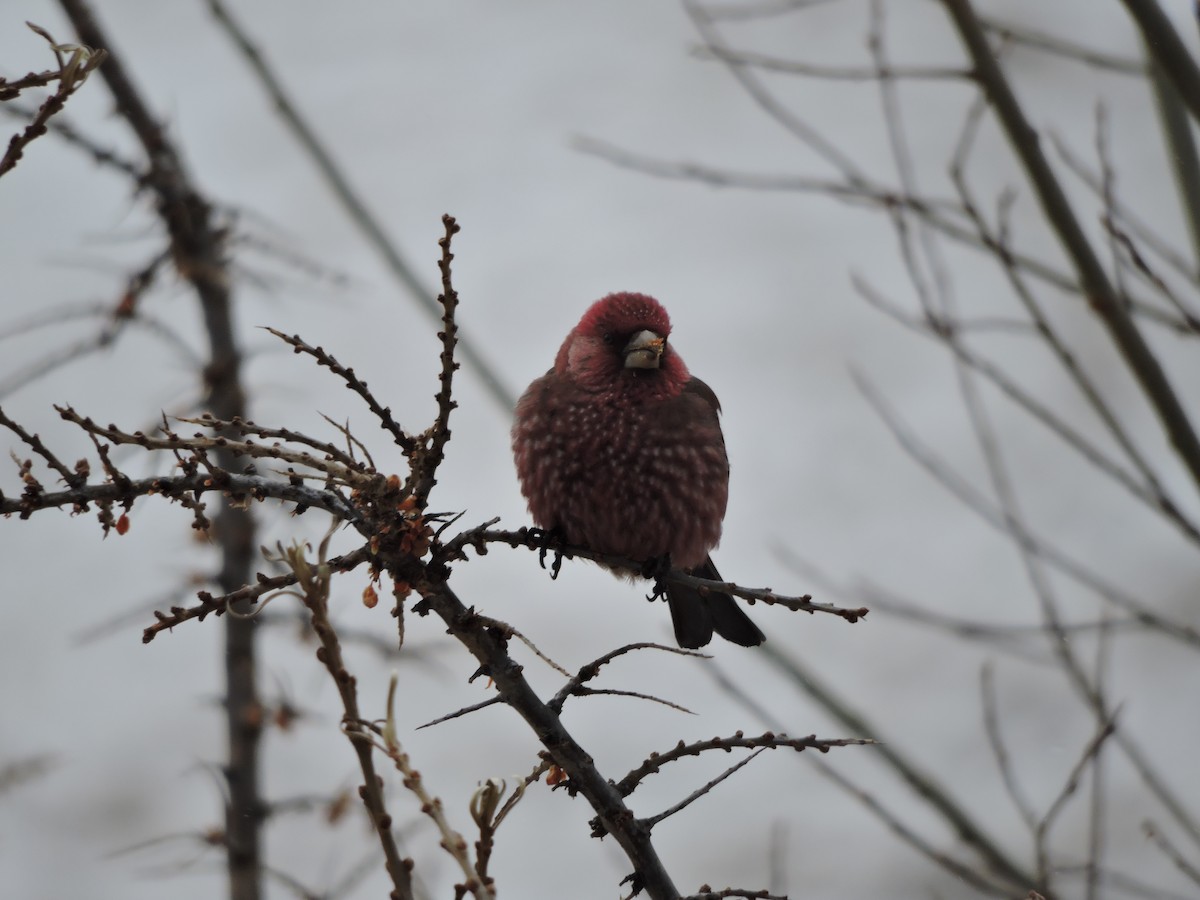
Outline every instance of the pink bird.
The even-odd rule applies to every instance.
[[[563,342],[552,369],[531,384],[517,403],[512,439],[518,477],[535,524],[594,551],[647,562],[668,556],[672,566],[699,577],[721,580],[709,554],[719,541],[727,502],[729,467],[718,416],[720,405],[713,391],[690,372],[668,341],[671,328],[666,310],[651,296],[614,292],[593,304]],[[761,644],[765,637],[730,595],[669,584],[665,588],[677,641],[684,648],[708,645],[714,632],[743,647]]]

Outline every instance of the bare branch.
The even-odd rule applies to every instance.
[[[395,278],[433,321],[441,322],[442,309],[395,244],[386,234],[382,225],[369,210],[365,201],[351,185],[348,178],[303,116],[260,50],[231,15],[222,0],[208,0],[209,8],[215,19],[245,59],[272,102],[274,109],[292,132],[301,148],[308,154],[352,221],[384,261]],[[476,370],[489,394],[504,410],[512,410],[516,404],[516,394],[505,383],[499,372],[470,341],[462,340],[461,351],[468,363]]]
[[[1154,48],[1155,61],[1174,87],[1180,99],[1187,107],[1195,121],[1200,123],[1200,69],[1156,0],[1121,0],[1136,23],[1146,44]]]
[[[690,575],[679,570],[673,570],[664,574],[655,573],[655,577],[662,581],[730,594],[750,601],[782,606],[794,611],[833,614],[853,624],[866,616],[870,610],[864,608],[850,609],[828,604],[812,602],[811,596],[787,596],[778,594],[769,588],[747,588],[731,582],[714,581]],[[440,553],[446,560],[463,559],[466,546],[478,548],[489,543],[502,543],[514,547],[522,547],[543,553],[548,549],[541,534],[526,528],[515,531],[494,530],[484,527],[477,527],[461,533],[440,548]],[[639,573],[644,569],[645,562],[595,552],[587,548],[562,545],[551,549],[567,558],[578,558],[602,562],[611,567]]]
[[[699,58],[717,60],[733,64],[750,66],[768,71],[839,81],[873,81],[881,79],[941,80],[969,79],[973,77],[971,71],[962,68],[929,66],[888,67],[882,70],[870,67],[819,65],[784,59],[768,55],[713,46],[704,46],[696,49],[695,54]]]
[[[698,756],[702,753],[715,750],[727,752],[737,748],[754,749],[792,749],[798,752],[813,748],[824,754],[834,747],[875,745],[877,741],[867,738],[822,739],[814,734],[799,738],[793,738],[781,733],[768,732],[754,737],[747,737],[740,731],[729,737],[718,737],[689,744],[681,741],[669,750],[654,754],[630,772],[615,785],[622,796],[629,796],[648,777],[661,771],[665,765],[689,756]]]
[[[671,807],[655,815],[643,820],[648,827],[652,828],[660,822],[688,807],[694,802],[707,794],[714,788],[746,765],[763,752],[767,748],[760,748],[733,765],[701,787]]]
[[[408,456],[416,450],[416,444],[413,438],[404,432],[392,417],[390,407],[382,407],[368,388],[367,382],[360,380],[352,368],[341,365],[338,360],[319,346],[309,345],[297,335],[288,335],[270,326],[264,329],[294,348],[295,353],[308,355],[346,382],[346,387],[361,397],[379,421],[382,428],[390,433],[394,441]]]
[[[414,455],[414,461],[409,490],[418,509],[424,510],[428,502],[429,493],[436,484],[435,472],[444,459],[445,446],[450,437],[449,419],[452,411],[458,404],[452,398],[453,373],[460,367],[453,356],[458,342],[458,332],[455,315],[458,304],[458,295],[453,286],[451,264],[454,257],[451,248],[453,237],[460,229],[453,216],[443,214],[444,237],[438,242],[442,249],[439,267],[441,273],[442,289],[438,301],[443,311],[442,328],[438,335],[442,344],[439,389],[436,395],[438,413],[433,426],[420,440]]]
[[[1159,418],[1164,429],[1196,485],[1200,489],[1200,440],[1159,362],[1128,313],[1124,300],[1118,296],[1094,253],[1040,147],[1034,132],[998,64],[969,0],[942,0],[974,63],[976,70],[1014,149],[1033,184],[1045,216],[1057,234],[1078,273],[1081,284]],[[1200,75],[1192,100],[1200,110]],[[1137,0],[1138,7],[1148,4],[1153,0]]]
[[[345,666],[337,633],[328,617],[328,607],[331,567],[325,558],[326,546],[338,523],[335,518],[334,526],[323,540],[315,566],[306,559],[303,545],[297,545],[281,550],[281,557],[291,568],[305,606],[310,610],[312,627],[322,646],[316,657],[327,669],[340,695],[344,710],[343,729],[355,751],[363,777],[359,792],[381,845],[395,900],[409,900],[413,897],[411,876],[412,862],[401,857],[392,832],[392,821],[384,803],[382,783],[376,772],[373,753],[374,743],[364,726],[358,705],[356,681]]]
[[[981,25],[998,38],[1043,51],[1057,58],[1074,60],[1095,68],[1108,70],[1116,73],[1138,77],[1145,75],[1147,66],[1135,59],[1121,57],[1095,50],[1057,36],[1034,30],[1027,27],[1008,23],[994,17],[978,15]]]
[[[28,27],[48,42],[58,61],[59,69],[38,74],[31,74],[14,81],[0,80],[0,103],[16,98],[23,89],[45,86],[57,82],[57,88],[32,116],[24,131],[12,137],[0,161],[0,177],[13,169],[22,158],[25,148],[34,140],[47,132],[49,120],[63,109],[68,98],[84,84],[90,74],[105,61],[107,55],[105,49],[94,49],[85,45],[66,45],[57,43],[50,34],[38,26],[27,22]],[[63,52],[71,53],[69,58],[64,57]]]

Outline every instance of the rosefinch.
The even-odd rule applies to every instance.
[[[727,500],[729,467],[718,417],[719,403],[712,389],[692,376],[669,342],[670,324],[666,311],[653,297],[633,293],[614,293],[594,303],[562,344],[552,369],[532,383],[518,402],[512,436],[517,472],[534,521],[541,528],[558,531],[569,543],[638,561],[668,557],[672,565],[699,577],[720,580],[709,554],[719,541]],[[731,596],[670,584],[665,589],[679,646],[696,649],[709,643],[714,632],[742,646],[754,646],[766,639]]]

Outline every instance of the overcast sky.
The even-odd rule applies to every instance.
[[[811,193],[722,189],[630,172],[578,149],[586,138],[657,158],[770,175],[833,178],[836,173],[756,104],[719,63],[697,57],[698,35],[678,2],[508,2],[300,4],[262,0],[236,10],[338,162],[431,289],[443,212],[459,217],[455,270],[463,332],[513,392],[541,373],[588,303],[615,289],[653,293],[672,313],[675,349],[720,395],[733,478],[724,539],[714,559],[731,580],[842,601],[794,563],[799,558],[837,584],[873,584],[938,612],[1009,624],[1040,621],[1017,553],[908,459],[855,385],[855,372],[877,386],[918,434],[982,490],[987,480],[946,353],[865,304],[850,281],[856,273],[906,310],[917,306],[886,216]],[[212,898],[223,890],[223,858],[183,836],[221,823],[220,621],[192,622],[142,647],[149,609],[187,600],[189,578],[213,563],[182,510],[142,501],[126,537],[103,539],[92,515],[0,522],[0,763],[45,754],[48,772],[0,799],[0,882],[13,897]],[[201,2],[97,4],[124,61],[236,235],[237,317],[254,419],[334,438],[319,413],[350,422],[384,468],[403,464],[361,405],[335,380],[255,326],[298,333],[354,366],[411,432],[432,421],[438,346],[430,322],[360,237]],[[44,137],[0,185],[0,403],[70,460],[91,451],[51,410],[56,402],[133,430],[195,403],[197,378],[187,354],[144,330],[30,381],[31,366],[96,331],[81,311],[116,302],[126,278],[162,248],[150,200],[58,139]],[[1018,767],[1032,797],[1053,798],[1094,729],[1059,673],[877,612],[858,625],[757,606],[751,611],[774,647],[805,661],[1023,852],[1025,839],[989,752],[978,701],[980,666],[991,659]],[[809,898],[966,896],[798,755],[768,753],[655,833],[679,887],[771,887]],[[986,396],[1030,522],[1142,601],[1195,624],[1196,560],[1174,533],[989,391]],[[575,701],[564,720],[610,778],[676,742],[765,728],[709,677],[719,667],[793,733],[849,737],[755,652],[718,642],[713,663],[648,653],[613,666],[605,685],[658,694],[694,712],[608,696]],[[585,563],[568,564],[553,583],[527,552],[496,549],[454,574],[463,600],[516,626],[571,671],[623,642],[671,639],[666,608]],[[497,707],[421,732],[416,725],[487,696],[470,660],[431,617],[409,621],[409,639],[425,661],[401,664],[401,739],[458,828],[469,835],[466,803],[480,778],[527,773],[538,747],[518,718]],[[1102,99],[1121,197],[1184,248],[1150,97],[1140,82],[1018,49],[1009,62],[1031,118],[1095,166],[1095,110]],[[613,843],[589,840],[585,803],[536,786],[501,833],[493,866],[503,897],[615,897],[628,865]],[[312,713],[290,733],[266,736],[265,789],[271,799],[341,790],[358,776],[324,672],[289,628],[272,628],[264,637],[260,677],[268,699],[284,693]],[[1179,712],[1181,679],[1197,686],[1190,654],[1157,637],[1119,640],[1111,676],[1126,725],[1147,735],[1156,762],[1196,798],[1200,718]],[[432,506],[515,527],[528,521],[508,451],[508,412],[464,368],[449,453]],[[875,179],[896,183],[875,84],[767,76],[771,90]],[[725,25],[731,45],[813,63],[866,66],[867,3],[842,0],[791,15]],[[1042,296],[1181,502],[1195,515],[1197,500],[1102,332],[1060,293]],[[294,815],[267,830],[268,861],[316,889],[328,888],[373,847],[355,819],[334,828]],[[900,92],[921,187],[948,197],[947,164],[972,93],[964,83],[913,83]],[[1119,3],[1007,1],[980,7],[1132,59],[1140,48]],[[1004,185],[1018,188],[1013,227],[1020,247],[1064,266],[994,125],[985,124],[969,175],[990,210]],[[887,3],[890,50],[897,63],[959,66],[963,57],[938,3]],[[1052,360],[1028,338],[999,331],[983,345],[1018,378],[1093,437],[1101,434]],[[1139,835],[1140,818],[1159,814],[1121,764],[1112,768],[1113,864],[1153,867],[1156,884],[1187,892]],[[26,19],[74,40],[55,3],[11,0],[0,7],[0,74],[11,77],[52,64]],[[964,317],[1019,317],[1001,273],[981,254],[945,244],[948,281]],[[860,747],[821,758],[901,812],[947,853],[957,842]],[[430,896],[447,896],[456,871],[396,780],[390,798]],[[71,100],[65,118],[107,147],[135,149],[98,77]],[[726,758],[691,761],[652,779],[632,798],[640,815],[668,807],[728,764]],[[168,274],[145,307],[200,355],[205,347],[193,296]],[[361,649],[352,655],[366,709],[381,716],[390,662]],[[341,579],[340,621],[388,634],[392,618],[359,607],[362,577]],[[265,541],[320,534],[326,523],[264,506]],[[1151,330],[1177,384],[1200,380],[1194,348]],[[1092,619],[1103,607],[1079,586],[1056,580],[1071,619]],[[1064,817],[1065,844],[1084,852],[1083,807]],[[529,655],[525,668],[538,689],[553,693],[560,678]],[[1067,180],[1091,230],[1097,213],[1078,181]],[[1195,51],[1183,0],[1166,3]],[[782,845],[782,883],[770,883],[771,846]],[[384,875],[374,870],[356,896],[379,896]],[[130,474],[168,465],[123,455]],[[171,834],[173,839],[114,858],[112,852]],[[95,640],[82,639],[123,613],[131,614]]]

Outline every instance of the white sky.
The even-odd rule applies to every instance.
[[[714,559],[729,579],[837,601],[785,562],[783,547],[839,582],[876,584],[938,612],[1003,623],[1035,623],[1039,612],[1014,551],[911,464],[854,386],[852,369],[876,382],[920,436],[982,488],[986,478],[945,353],[866,306],[849,282],[855,271],[907,309],[916,304],[885,217],[807,194],[716,189],[629,173],[571,147],[581,135],[663,158],[765,173],[830,177],[833,173],[752,103],[719,64],[694,57],[697,36],[677,2],[309,4],[264,0],[236,11],[388,231],[432,288],[443,211],[459,217],[455,270],[463,329],[516,391],[542,372],[587,303],[614,289],[654,293],[673,315],[675,347],[721,397],[733,476],[725,537]],[[11,897],[212,898],[223,889],[222,859],[180,838],[113,859],[112,850],[218,825],[220,623],[191,623],[142,647],[148,608],[188,599],[182,581],[212,560],[192,539],[188,514],[147,501],[135,507],[130,534],[101,541],[94,519],[50,513],[1,524],[0,762],[48,753],[51,771],[0,801],[0,882]],[[248,245],[239,249],[238,317],[255,420],[333,436],[317,413],[351,421],[382,465],[400,466],[363,407],[327,373],[286,351],[258,325],[299,333],[355,367],[411,431],[432,418],[438,347],[426,318],[391,280],[279,122],[201,3],[107,0],[99,10],[124,59],[212,199],[239,211],[237,231],[350,276],[343,286]],[[1029,847],[991,758],[979,708],[979,667],[993,660],[1014,764],[1040,807],[1057,792],[1093,730],[1059,673],[877,613],[857,625],[758,607],[752,612],[773,645],[809,664],[1024,855]],[[655,833],[678,887],[767,887],[772,834],[784,835],[786,889],[809,898],[966,896],[966,891],[917,858],[804,759],[784,752],[765,755]],[[0,184],[0,324],[117,299],[125,277],[160,248],[148,200],[55,139],[43,138]],[[1027,514],[1035,527],[1158,610],[1195,624],[1196,559],[1175,535],[1012,408],[985,391]],[[575,563],[553,584],[528,553],[498,550],[457,570],[454,584],[465,601],[515,625],[571,670],[624,642],[669,639],[667,611],[599,570]],[[415,726],[486,695],[471,663],[430,618],[409,621],[409,641],[436,654],[437,666],[402,665],[401,741],[469,838],[466,804],[479,779],[528,772],[538,748],[516,716],[496,708],[422,732]],[[1094,165],[1094,109],[1103,99],[1122,198],[1184,248],[1149,95],[1136,82],[1018,50],[1012,66],[1031,117]],[[702,662],[649,653],[613,666],[604,685],[652,692],[689,707],[695,716],[616,697],[573,701],[564,721],[613,779],[656,749],[763,725],[715,687]],[[90,450],[49,408],[66,401],[94,418],[137,429],[191,401],[197,379],[177,351],[135,332],[111,351],[62,368],[1,399],[7,411],[71,460]],[[613,843],[588,839],[586,804],[535,786],[500,835],[493,868],[504,897],[613,897],[628,866]],[[356,785],[356,760],[337,729],[337,700],[309,648],[278,628],[263,639],[261,682],[268,699],[284,691],[313,714],[291,733],[267,735],[264,781],[271,799]],[[1193,802],[1198,794],[1195,657],[1160,637],[1124,637],[1114,647],[1110,686],[1125,725]],[[527,521],[508,452],[507,419],[467,370],[458,379],[454,440],[432,505],[515,526]],[[879,180],[895,181],[875,85],[769,78],[779,96]],[[866,64],[867,4],[849,0],[726,31],[734,46],[828,64]],[[1196,516],[1200,505],[1103,335],[1071,299],[1040,294],[1182,503]],[[316,889],[327,888],[373,846],[361,828],[292,817],[268,829],[267,860]],[[947,196],[946,165],[969,94],[965,85],[905,86],[906,124],[926,190]],[[982,8],[1132,58],[1139,47],[1118,3],[1009,1]],[[1115,755],[1109,772],[1112,861],[1186,895],[1184,884],[1139,835],[1141,818],[1163,816]],[[715,663],[796,734],[845,735],[756,654],[718,643]],[[1017,243],[1050,261],[1059,258],[993,124],[985,126],[971,171],[988,210],[1003,185],[1018,187]],[[1052,362],[1030,339],[999,334],[979,345],[1090,436],[1100,433]],[[891,52],[897,63],[956,64],[961,53],[936,3],[888,3]],[[0,73],[13,77],[51,64],[26,19],[73,39],[52,2],[0,5]],[[957,841],[859,747],[823,758],[954,853]],[[945,245],[956,300],[966,316],[1018,315],[1001,277],[982,256]],[[395,820],[415,822],[409,847],[431,896],[447,896],[455,871],[396,779],[388,788]],[[0,342],[0,384],[95,327],[63,316],[61,324]],[[672,805],[731,760],[692,760],[648,781],[631,800],[640,815]],[[67,118],[106,146],[133,147],[98,78],[70,101]],[[193,298],[168,276],[146,307],[202,349]],[[352,658],[366,709],[381,714],[390,663],[359,649]],[[1179,386],[1200,378],[1194,347],[1148,328]],[[393,620],[359,608],[362,577],[342,579],[341,620],[387,634]],[[323,531],[324,522],[263,508],[266,541]],[[1092,595],[1056,578],[1071,619],[1090,619],[1101,609]],[[1084,858],[1085,803],[1063,817],[1062,846]],[[79,637],[120,612],[143,609],[115,632],[88,644]],[[542,692],[556,691],[559,678],[529,656],[526,670]],[[1180,0],[1167,4],[1193,50],[1197,37]],[[1089,230],[1097,219],[1077,181],[1067,179]],[[355,896],[379,896],[383,873],[375,871]],[[146,472],[146,460],[126,455],[127,472]]]

